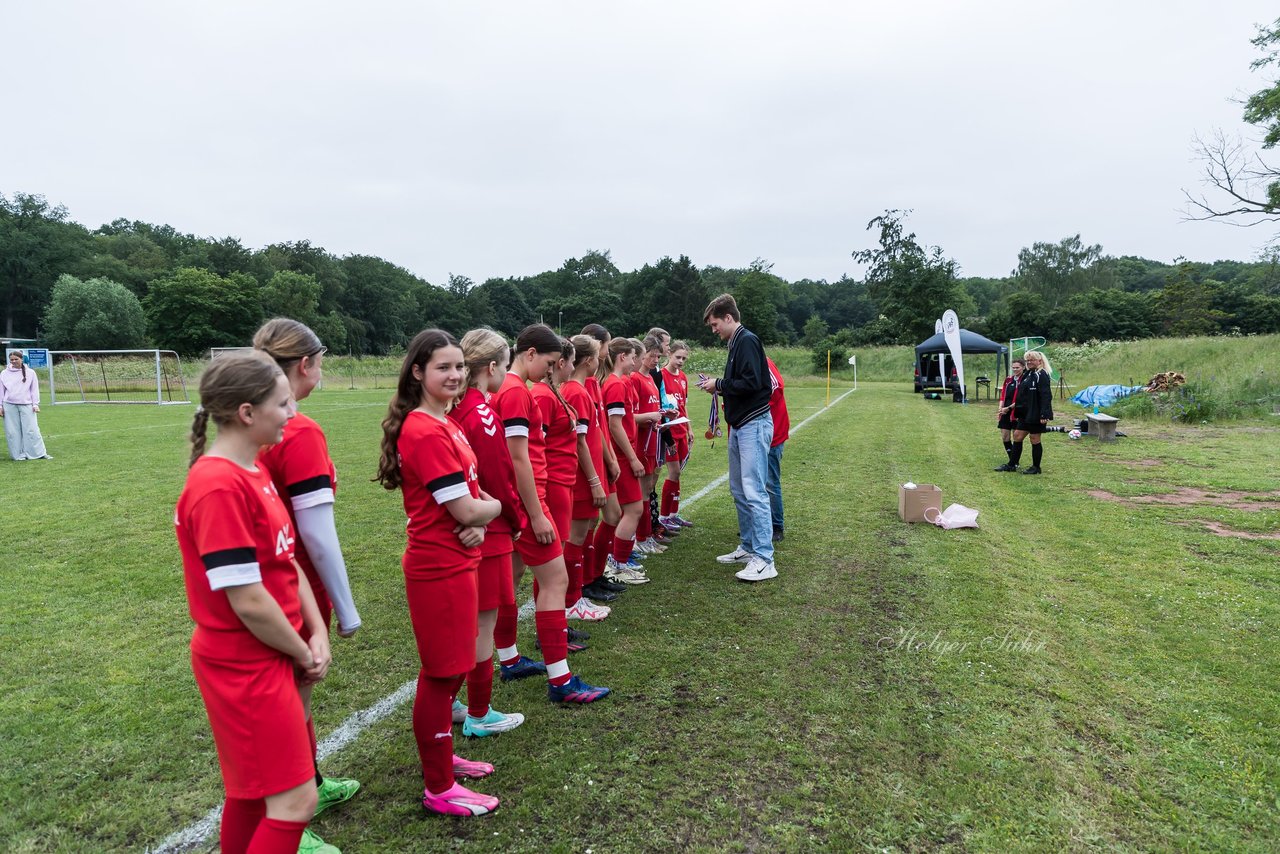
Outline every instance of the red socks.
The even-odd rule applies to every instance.
[[[602,576],[608,556],[612,553],[613,543],[615,536],[616,526],[602,522],[597,528],[594,544],[596,560],[593,580]]]
[[[593,532],[589,532],[583,546],[583,560],[582,581],[584,585],[593,582],[600,574],[596,567],[596,551],[594,541]],[[600,567],[603,568],[603,560]]]
[[[638,524],[636,536],[637,541],[643,541],[649,539],[653,533],[650,506],[647,501],[643,503],[641,515]]]
[[[245,854],[296,854],[303,833],[309,822],[305,821],[299,822],[263,817],[247,848]]]
[[[568,578],[565,599],[565,608],[571,608],[582,596],[582,592],[584,568],[583,555],[584,549],[582,545],[576,545],[571,542],[566,542],[564,546],[564,556]]]
[[[228,797],[225,802],[222,816],[220,832],[220,846],[222,851],[231,854],[241,854],[246,851],[260,823],[266,814],[265,799],[241,799]]]
[[[513,603],[499,606],[494,635],[495,648],[499,650],[508,649],[515,649],[517,645],[517,629],[518,607]],[[518,657],[518,653],[508,659],[500,659],[502,664],[513,664]]]
[[[660,516],[667,517],[678,512],[679,500],[679,483],[668,479],[664,481],[662,489],[661,505]]]
[[[549,682],[554,685],[561,685],[569,681],[571,677],[567,664],[568,627],[565,612],[561,607],[551,610],[535,612],[535,625],[538,638],[547,668]]]
[[[633,548],[633,544],[631,540],[624,540],[614,536],[612,544],[612,555],[617,563],[624,564],[628,562]]]
[[[468,713],[471,717],[482,718],[488,713],[491,702],[494,671],[492,658],[476,662],[473,669],[467,674],[466,679],[468,694]]]
[[[429,676],[420,670],[412,715],[413,729],[422,766],[424,783],[427,790],[436,794],[443,793],[454,785],[452,762],[453,750],[452,727],[452,700],[464,680],[463,676],[439,678]],[[297,841],[289,854],[296,854]]]

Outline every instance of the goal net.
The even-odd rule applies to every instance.
[[[180,360],[176,352],[168,350],[125,350],[87,351],[49,351],[49,400],[54,404],[93,403],[185,404],[190,402]]]

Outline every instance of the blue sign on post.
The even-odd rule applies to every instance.
[[[25,351],[25,360],[30,367],[38,369],[49,367],[49,350],[41,348],[30,348]]]

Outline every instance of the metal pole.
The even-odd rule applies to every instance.
[[[825,406],[830,406],[830,393],[831,371],[831,351],[827,350],[827,379],[826,402]]]
[[[157,348],[155,352],[156,382],[157,405],[163,401],[162,392],[161,363],[160,356],[160,352]]]

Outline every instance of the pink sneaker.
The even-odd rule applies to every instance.
[[[593,604],[584,597],[580,597],[578,601],[571,607],[566,609],[566,618],[587,621],[600,621],[606,619],[612,610],[605,606]]]
[[[488,763],[467,760],[454,754],[452,758],[453,773],[457,777],[472,779],[479,779],[494,773],[495,767]]]
[[[498,798],[474,792],[456,783],[449,789],[438,796],[424,790],[422,804],[427,811],[442,815],[457,816],[477,816],[492,812],[498,808],[499,802]]]

